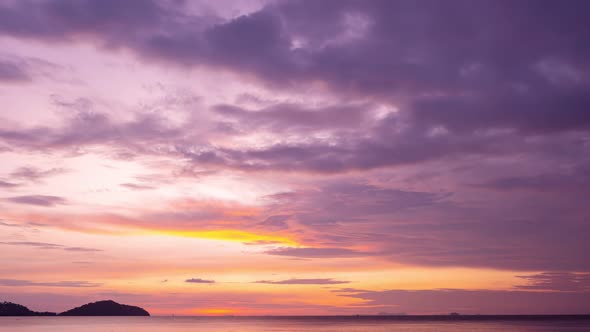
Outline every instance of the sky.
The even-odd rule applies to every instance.
[[[335,315],[391,313],[426,314],[503,314],[590,313],[590,42],[587,1],[503,0],[240,1],[118,0],[0,0],[0,300],[13,301],[41,311],[62,311],[95,300],[109,299],[143,307],[155,315]]]

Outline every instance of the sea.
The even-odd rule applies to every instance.
[[[590,318],[582,319],[569,318],[553,319],[480,319],[466,320],[421,318],[423,319],[410,319],[383,317],[253,317],[153,317],[0,317],[0,331],[21,332],[42,332],[46,331],[73,332],[188,332],[239,331],[243,332],[260,331],[287,332],[297,331],[314,332],[372,332],[397,331],[436,332],[453,331],[465,332],[500,331],[530,332],[551,331],[590,331]]]

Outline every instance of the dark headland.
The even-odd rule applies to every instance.
[[[0,316],[56,316],[56,313],[50,312],[38,312],[32,311],[26,307],[15,303],[7,302],[0,302]]]
[[[150,314],[144,309],[140,307],[121,304],[111,300],[106,300],[86,304],[58,314],[49,312],[35,312],[30,310],[26,307],[21,305],[9,302],[0,302],[0,316],[84,316],[150,316]]]

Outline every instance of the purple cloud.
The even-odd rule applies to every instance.
[[[272,255],[287,256],[293,257],[310,258],[330,258],[349,257],[366,256],[372,254],[357,251],[349,249],[339,248],[297,248],[284,247],[280,248],[277,248],[266,251],[265,253]]]
[[[584,253],[590,251],[587,201],[590,163],[589,62],[588,2],[573,0],[564,5],[548,1],[411,1],[276,1],[244,16],[225,18],[150,1],[85,1],[8,2],[0,5],[0,35],[51,43],[93,42],[106,52],[123,49],[147,65],[214,68],[235,72],[272,92],[313,89],[334,100],[329,106],[294,100],[265,101],[254,105],[238,100],[234,103],[218,104],[197,114],[212,122],[207,132],[195,138],[192,118],[182,125],[175,124],[162,113],[136,114],[125,121],[116,121],[113,116],[91,110],[92,102],[71,103],[74,111],[57,126],[0,127],[0,141],[14,151],[50,152],[97,146],[121,156],[157,155],[179,165],[190,177],[230,170],[264,176],[268,172],[292,174],[292,193],[269,196],[270,206],[264,217],[239,219],[241,227],[274,231],[293,229],[303,232],[312,248],[274,248],[268,254],[308,258],[377,255],[395,262],[429,266],[461,266],[536,271],[590,271],[590,264]],[[177,211],[151,214],[148,222],[169,218],[184,225],[218,216],[214,211]],[[18,196],[7,199],[16,203],[51,206],[65,203],[52,196]],[[259,145],[222,145],[219,141],[238,141],[253,132],[274,137]],[[20,76],[25,68],[1,62],[0,79]],[[14,172],[15,176],[34,180],[34,172]],[[123,183],[129,189],[149,189],[140,184]],[[2,188],[14,188],[12,180],[0,183]],[[351,250],[352,246],[372,248],[370,252]]]
[[[288,215],[271,215],[266,218],[263,222],[259,223],[260,226],[266,229],[281,230],[283,230],[289,228],[287,221],[292,217]]]
[[[26,280],[10,279],[0,279],[0,285],[4,286],[17,287],[41,286],[46,287],[50,287],[85,288],[98,287],[103,285],[99,283],[95,283],[84,281],[68,281],[46,282],[38,282]]]
[[[0,180],[0,188],[8,188],[6,189],[14,188],[20,186],[20,184],[11,182],[4,181]]]
[[[218,105],[213,108],[217,114],[221,115],[226,123],[235,123],[238,129],[242,128],[252,130],[266,130],[301,133],[320,129],[333,131],[357,126],[361,123],[369,120],[370,114],[366,111],[375,106],[367,104],[358,104],[348,105],[346,104],[323,107],[311,108],[296,104],[283,104],[279,103],[261,109],[251,110],[232,105]]]
[[[322,248],[283,248],[270,250],[271,254],[311,258],[316,257],[375,255],[389,259],[394,262],[428,266],[455,266],[488,267],[517,270],[574,271],[586,271],[590,268],[581,248],[590,248],[584,238],[590,235],[590,228],[579,213],[583,203],[578,196],[579,191],[574,192],[562,201],[555,199],[551,191],[544,197],[525,195],[516,192],[507,198],[506,194],[489,196],[483,204],[465,203],[466,198],[458,192],[446,193],[413,192],[343,181],[335,184],[330,182],[315,187],[313,191],[285,193],[271,196],[273,213],[290,212],[292,228],[303,224],[313,244],[321,244]],[[350,244],[370,248],[367,252],[349,251]],[[508,209],[512,212],[508,215],[504,212]],[[478,196],[482,193],[475,191]]]
[[[13,203],[29,205],[43,206],[48,207],[52,207],[58,205],[62,205],[67,203],[66,199],[62,197],[45,195],[27,195],[23,196],[17,196],[4,199]]]
[[[36,167],[26,166],[28,167],[21,167],[17,169],[10,173],[10,178],[16,178],[21,180],[34,181],[38,181],[51,176],[62,174],[66,172],[66,170],[61,168],[55,168],[44,170],[42,170]]]
[[[9,62],[5,62],[0,59],[0,82],[16,82],[29,81],[30,77],[25,69],[21,66],[14,63]]]
[[[64,246],[64,245],[49,243],[42,242],[24,241],[14,241],[10,242],[0,242],[0,245],[24,246],[34,247],[40,249],[58,249],[67,251],[90,252],[99,252],[103,250],[93,248],[79,247]]]
[[[216,282],[213,280],[209,280],[198,278],[193,278],[185,280],[186,283],[191,283],[208,284],[212,284]]]
[[[351,290],[338,293],[342,296],[351,297],[366,301],[365,305],[384,310],[394,310],[398,312],[426,314],[447,314],[451,312],[456,312],[468,314],[586,314],[590,308],[590,292],[564,292],[530,291],[478,290],[448,289],[440,289],[438,290],[395,290],[373,291]],[[536,303],[532,307],[531,303]]]
[[[67,39],[74,35],[87,35],[89,40],[134,50],[141,57],[182,65],[203,65],[218,66],[251,73],[276,87],[321,80],[336,90],[385,96],[394,93],[420,95],[421,91],[443,91],[449,93],[461,90],[505,92],[505,82],[530,86],[536,90],[550,88],[550,83],[565,79],[576,80],[558,70],[583,64],[590,50],[579,43],[588,38],[583,13],[587,7],[585,1],[575,1],[566,6],[557,6],[548,2],[525,1],[518,4],[507,1],[482,1],[475,5],[467,1],[455,1],[443,4],[431,1],[416,5],[408,1],[372,1],[368,3],[349,1],[327,1],[320,4],[310,4],[304,1],[288,1],[270,4],[256,12],[226,20],[206,15],[183,15],[152,1],[133,1],[123,4],[113,1],[72,1],[22,2],[4,5],[0,10],[0,33],[23,38],[32,38],[49,41]],[[538,38],[552,33],[569,38]],[[543,65],[544,61],[554,61],[558,66]],[[530,41],[525,48],[520,44],[521,40]],[[487,17],[484,21],[473,17]]]
[[[130,183],[124,183],[120,186],[133,190],[148,190],[155,189],[155,187],[147,185],[142,184]]]
[[[516,288],[526,290],[539,290],[560,291],[583,292],[590,292],[590,273],[557,272],[546,272],[538,274],[521,276],[518,277],[530,282],[525,285],[517,285]]]

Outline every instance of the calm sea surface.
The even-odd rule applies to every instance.
[[[64,332],[85,331],[96,332],[100,331],[113,332],[143,332],[160,331],[164,332],[199,331],[209,332],[214,331],[271,331],[282,332],[293,331],[324,332],[343,332],[422,331],[458,331],[462,332],[497,331],[590,331],[590,320],[523,321],[505,320],[481,321],[408,321],[389,319],[379,317],[375,318],[365,317],[358,318],[350,317],[218,317],[38,317],[0,317],[0,331],[22,332],[39,331],[60,331]]]

